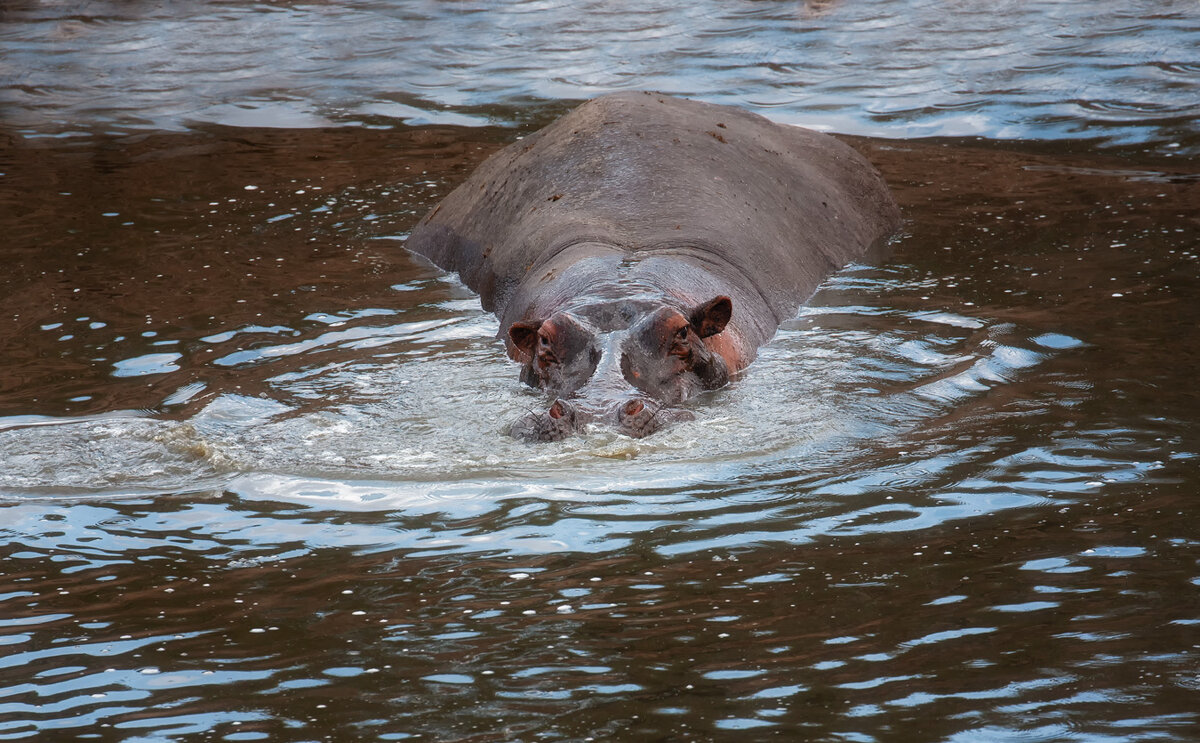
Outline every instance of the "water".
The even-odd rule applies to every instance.
[[[826,3],[614,6],[423,4],[10,4],[1,12],[0,209],[6,270],[0,283],[0,740],[719,740],[734,739],[1018,741],[1199,740],[1200,530],[1192,513],[1197,485],[1200,258],[1196,111],[1200,12],[1191,4]],[[641,441],[601,432],[535,447],[502,436],[506,423],[544,400],[520,385],[496,338],[496,322],[458,282],[403,252],[402,239],[421,214],[491,152],[590,94],[616,87],[661,87],[843,132],[888,178],[907,220],[888,260],[835,274],[733,385],[694,402],[696,419]]]
[[[0,13],[2,120],[25,133],[54,137],[89,131],[176,130],[204,122],[241,126],[281,126],[517,123],[542,116],[541,109],[619,89],[652,89],[748,107],[781,120],[876,136],[979,136],[1009,139],[1088,139],[1119,143],[1200,147],[1195,115],[1200,79],[1200,20],[1192,0],[1073,3],[1057,0],[985,2],[809,0],[805,2],[565,2],[554,0],[424,2],[252,3],[11,0]]]

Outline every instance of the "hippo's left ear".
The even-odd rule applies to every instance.
[[[699,337],[704,338],[720,333],[725,328],[731,317],[732,311],[732,302],[728,296],[721,295],[693,308],[689,320]]]

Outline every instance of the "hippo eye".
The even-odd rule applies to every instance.
[[[550,341],[548,337],[544,335],[539,335],[539,346],[543,348],[549,348],[550,344]]]
[[[627,353],[621,353],[620,366],[624,377],[632,384],[636,385],[637,381],[641,376],[633,367],[632,361],[630,357]]]
[[[669,355],[681,358],[687,358],[691,352],[691,348],[689,342],[689,325],[684,325],[677,330],[674,334],[670,349],[668,351]]]

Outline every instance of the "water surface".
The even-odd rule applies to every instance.
[[[0,12],[1,120],[25,133],[61,136],[95,131],[176,130],[203,122],[240,126],[279,126],[518,123],[562,110],[559,104],[622,89],[652,89],[750,108],[784,121],[873,136],[978,136],[1007,139],[1080,139],[1195,151],[1200,145],[1195,109],[1200,102],[1200,12],[1192,0],[1017,1],[867,0],[642,2],[515,0],[509,2],[360,0],[318,3],[205,1],[184,3],[12,0]]]
[[[0,163],[0,569],[0,740],[555,740],[1102,741],[1199,739],[1200,533],[1196,520],[1200,347],[1200,172],[1194,154],[1195,5],[1026,4],[758,3],[672,7],[598,5],[573,17],[558,3],[471,4],[14,4],[0,14],[6,81]],[[408,229],[483,158],[600,87],[669,88],[839,130],[882,170],[907,219],[887,259],[836,273],[732,385],[693,402],[696,419],[641,441],[599,431],[535,447],[502,436],[506,423],[545,400],[519,384],[489,315],[460,283],[402,250]],[[973,94],[947,74],[991,78]],[[628,77],[608,68],[619,38]],[[1087,107],[1105,96],[1128,106]]]

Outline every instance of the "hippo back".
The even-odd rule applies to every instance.
[[[899,224],[898,210],[879,174],[855,150],[830,136],[797,127],[778,124],[740,109],[640,92],[611,94],[585,103],[543,129],[497,152],[418,223],[406,247],[455,272],[480,296],[484,307],[504,317],[505,306],[531,274],[565,251],[582,243],[609,246],[634,258],[660,255],[681,255],[756,291],[773,316],[770,330],[789,317],[830,272],[859,257],[890,234]]]

